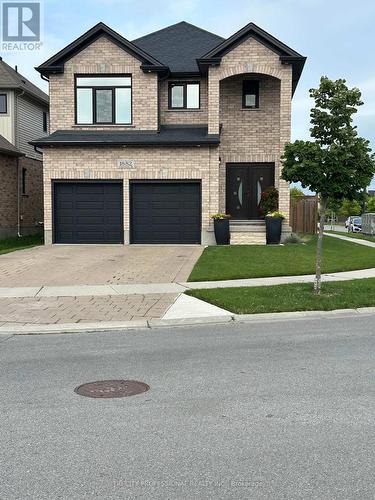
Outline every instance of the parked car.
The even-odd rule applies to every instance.
[[[352,217],[350,223],[348,227],[348,232],[353,232],[353,233],[362,231],[362,218],[360,217]]]
[[[359,216],[350,216],[346,219],[345,224],[345,228],[348,229],[349,229],[349,228],[351,224],[353,219],[357,218]]]

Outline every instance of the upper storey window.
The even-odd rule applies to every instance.
[[[243,80],[243,108],[252,108],[254,109],[259,108],[259,81],[253,80]]]
[[[48,130],[48,123],[47,112],[43,112],[43,132],[47,132]]]
[[[200,109],[200,86],[199,82],[174,82],[169,84],[169,109]]]
[[[0,94],[0,114],[6,114],[7,112],[7,94]]]
[[[131,85],[131,76],[76,76],[76,124],[96,124],[100,125],[111,124],[131,124],[132,120]]]

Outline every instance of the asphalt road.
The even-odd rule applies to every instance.
[[[194,499],[374,499],[375,488],[375,316],[354,318],[282,321],[277,323],[239,324],[118,333],[0,337],[0,498],[5,499]],[[99,400],[78,396],[73,389],[83,382],[119,378],[142,380],[152,386],[149,392],[128,398]]]

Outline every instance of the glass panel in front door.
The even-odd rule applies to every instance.
[[[254,175],[255,193],[255,203],[252,205],[255,207],[255,211],[253,212],[252,217],[257,218],[261,217],[259,206],[262,192],[272,185],[271,175],[269,171],[264,171],[264,169],[258,169],[260,171],[254,170]]]
[[[242,180],[239,178],[237,178],[237,181],[240,181],[240,183],[238,187],[238,193],[237,191],[238,200],[238,204],[237,209],[240,209],[243,205],[243,180]]]
[[[246,219],[248,210],[248,182],[249,182],[247,170],[242,168],[234,168],[229,171],[228,200],[227,211],[233,219]]]

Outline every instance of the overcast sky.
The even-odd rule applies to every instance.
[[[129,40],[184,20],[225,37],[229,36],[251,21],[255,23],[308,58],[293,101],[292,139],[309,137],[309,111],[311,104],[308,95],[309,88],[318,86],[321,74],[333,79],[346,78],[349,84],[360,88],[364,103],[356,119],[360,135],[369,139],[375,150],[375,0],[237,0],[136,0],[45,0],[43,4],[44,16],[44,48],[37,52],[2,52],[2,57],[11,65],[17,64],[21,73],[45,90],[48,88],[34,68],[101,20]]]

